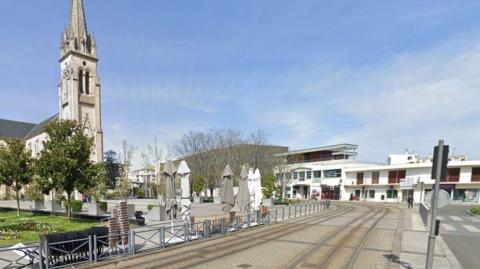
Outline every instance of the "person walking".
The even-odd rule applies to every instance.
[[[413,198],[414,197],[410,196],[407,198],[408,208],[413,208]]]

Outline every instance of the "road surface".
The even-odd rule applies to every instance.
[[[401,204],[349,203],[334,203],[330,210],[265,227],[261,227],[231,234],[232,235],[206,240],[198,240],[191,243],[154,252],[146,252],[138,255],[91,265],[86,265],[96,269],[127,268],[243,268],[424,268],[427,238],[427,232],[417,223],[421,220],[415,210],[405,210]],[[445,247],[441,240],[437,240],[435,260],[435,268],[458,268],[458,263]]]

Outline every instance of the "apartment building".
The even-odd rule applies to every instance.
[[[390,155],[388,165],[382,165],[363,167],[351,167],[345,169],[344,193],[341,200],[359,199],[368,201],[389,202],[399,202],[406,201],[408,196],[412,196],[415,202],[423,201],[426,193],[432,190],[435,181],[431,179],[432,161],[431,157],[425,158],[421,158],[416,154],[407,153],[396,155]],[[470,160],[465,156],[450,156],[447,170],[448,176],[440,182],[440,188],[446,191],[450,194],[451,201],[456,202],[479,202],[480,190],[480,160]]]

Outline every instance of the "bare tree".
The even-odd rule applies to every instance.
[[[141,156],[143,164],[143,168],[148,171],[149,170],[154,171],[154,184],[160,184],[160,165],[161,161],[165,159],[165,153],[163,148],[159,145],[156,136],[154,139],[153,145],[147,145],[146,152],[141,153]],[[150,197],[153,192],[151,182],[149,181],[144,183],[145,193],[149,193]]]
[[[119,179],[117,183],[116,189],[122,198],[124,198],[126,202],[130,193],[131,187],[130,181],[128,177],[129,175],[131,164],[135,150],[136,150],[136,146],[129,144],[127,140],[122,140],[122,146],[119,157],[122,167],[122,174]]]
[[[285,152],[287,148],[267,146],[268,140],[268,135],[263,129],[250,134],[246,140],[240,131],[232,129],[217,129],[213,128],[205,131],[191,131],[184,135],[174,146],[174,152],[181,158],[187,160],[192,171],[193,176],[204,178],[204,188],[210,190],[211,195],[217,186],[218,187],[222,171],[227,163],[232,167],[235,174],[239,176],[241,166],[245,164],[252,164],[254,168],[260,168],[266,175],[274,173],[274,168],[279,164],[278,159],[273,155],[283,148]]]

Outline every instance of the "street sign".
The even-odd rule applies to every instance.
[[[449,204],[450,196],[450,194],[444,190],[440,190],[438,194],[438,208],[442,208]],[[432,190],[425,195],[424,202],[430,206],[431,206],[431,202],[433,194]]]
[[[432,167],[431,178],[434,179],[438,179],[441,181],[445,179],[447,175],[447,167],[449,150],[449,146],[447,145],[443,145],[442,149],[441,160],[437,159],[439,158],[439,146],[434,147],[434,155],[432,163]],[[437,175],[437,165],[440,164],[441,166],[441,171],[440,175]]]

